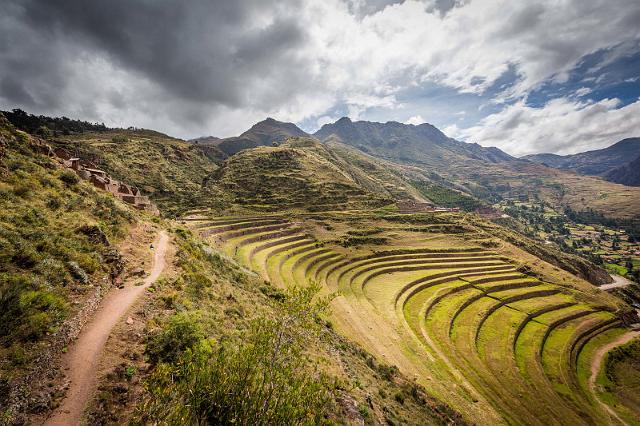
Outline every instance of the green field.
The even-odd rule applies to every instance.
[[[324,294],[333,294],[331,321],[339,331],[354,339],[378,357],[412,375],[435,396],[446,401],[469,418],[481,419],[481,423],[508,423],[531,424],[604,422],[608,417],[585,384],[584,364],[593,356],[595,341],[601,345],[623,329],[608,299],[519,272],[519,262],[503,254],[436,232],[427,240],[421,234],[407,231],[401,225],[382,221],[376,222],[376,235],[386,236],[388,244],[344,248],[335,237],[345,225],[343,215],[325,214],[321,223],[332,225],[321,228],[304,215],[286,218],[278,215],[243,217],[202,217],[188,222],[191,227],[238,261],[279,287],[306,286],[312,281],[321,284]],[[349,226],[358,221],[358,211],[349,215]]]

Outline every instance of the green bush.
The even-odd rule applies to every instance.
[[[304,352],[309,345],[311,336],[317,336],[319,329],[318,313],[326,307],[326,302],[312,303],[313,296],[317,293],[317,287],[309,289],[297,289],[288,292],[274,319],[262,317],[251,322],[249,329],[236,339],[227,338],[217,345],[210,340],[202,341],[192,349],[187,349],[182,357],[174,364],[163,363],[158,365],[148,384],[149,398],[139,410],[138,419],[140,424],[158,423],[165,424],[217,424],[260,425],[315,424],[323,422],[327,405],[331,398],[330,385],[324,376],[312,373]]]
[[[39,288],[26,277],[0,273],[0,341],[4,344],[20,341],[26,341],[38,339],[51,330],[64,318],[67,310],[65,302],[62,298],[51,292]]]
[[[59,179],[63,182],[68,186],[72,186],[77,184],[78,183],[80,179],[76,173],[70,170],[65,170],[60,174]]]
[[[177,361],[185,350],[191,348],[204,338],[204,334],[201,326],[198,321],[199,314],[196,312],[182,312],[174,315],[170,320],[166,329],[150,338],[147,344],[146,352],[152,362],[173,362]]]

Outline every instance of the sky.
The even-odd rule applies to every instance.
[[[353,120],[396,121],[412,124],[431,123],[456,139],[500,148],[513,155],[547,152],[567,154],[605,147],[627,137],[640,136],[640,1],[636,0],[406,0],[2,0],[0,19],[0,108],[21,108],[29,112],[103,122],[109,126],[150,128],[183,138],[237,135],[265,117],[294,122],[309,133],[345,115]]]

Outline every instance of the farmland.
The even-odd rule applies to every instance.
[[[459,231],[464,215],[453,213],[422,215],[400,215],[378,212],[351,211],[335,213],[278,215],[214,216],[202,211],[186,216],[182,222],[225,253],[275,286],[282,288],[319,283],[324,294],[333,295],[329,320],[337,330],[350,336],[383,361],[397,367],[426,387],[438,398],[448,401],[453,408],[484,423],[507,422],[542,424],[557,422],[604,422],[609,416],[596,402],[588,386],[589,375],[581,371],[595,352],[583,350],[595,339],[601,344],[626,329],[620,314],[625,309],[618,300],[569,274],[538,260],[533,269],[523,268],[525,252],[505,242],[489,247],[482,229],[467,225],[463,235]],[[342,244],[353,228],[368,237],[353,245]]]

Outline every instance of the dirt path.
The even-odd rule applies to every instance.
[[[624,420],[619,417],[612,408],[601,400],[598,395],[596,388],[596,380],[599,372],[602,367],[602,363],[607,353],[616,347],[623,345],[639,335],[640,337],[640,330],[632,330],[620,336],[616,339],[608,344],[598,349],[595,354],[591,363],[591,374],[589,378],[589,388],[597,400],[610,415],[622,424],[627,424]]]
[[[617,288],[624,287],[632,283],[633,282],[621,276],[613,274],[611,274],[612,279],[614,280],[613,283],[602,285],[598,287],[599,289],[603,290],[607,290]]]
[[[90,396],[96,385],[96,373],[99,361],[106,342],[114,326],[126,313],[136,300],[145,290],[149,286],[157,280],[165,267],[165,255],[170,237],[162,230],[154,244],[155,252],[151,271],[141,286],[130,285],[122,289],[114,289],[109,292],[91,321],[86,324],[78,339],[71,347],[63,362],[67,366],[70,383],[70,387],[60,407],[43,423],[47,426],[66,426],[79,424],[82,418],[83,412]]]

